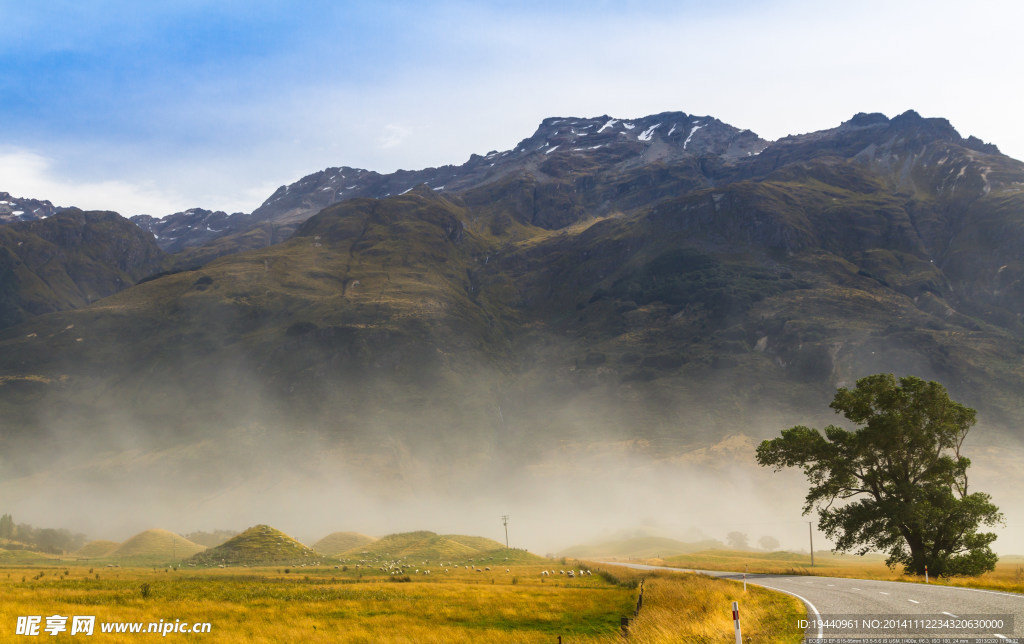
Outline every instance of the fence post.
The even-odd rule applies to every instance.
[[[734,601],[732,603],[732,610],[735,632],[735,644],[742,644],[742,640],[741,627],[740,623],[738,602]]]

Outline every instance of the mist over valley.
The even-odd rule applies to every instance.
[[[510,545],[543,554],[635,533],[698,542],[736,532],[776,538],[784,549],[806,548],[805,485],[796,472],[774,473],[755,465],[754,447],[792,425],[822,426],[839,421],[827,406],[835,390],[871,373],[909,374],[941,382],[955,399],[979,411],[967,445],[973,487],[990,493],[1007,518],[994,549],[1009,554],[1021,540],[1021,393],[1024,389],[1024,164],[932,117],[860,114],[832,129],[770,141],[712,118],[670,112],[637,119],[551,117],[513,150],[472,156],[464,165],[382,174],[344,167],[324,170],[277,190],[254,213],[219,214],[198,208],[159,219],[60,208],[0,225],[0,508],[33,525],[64,527],[118,543],[149,527],[188,532],[268,524],[310,544],[335,531],[377,535],[420,530],[503,539],[500,516],[511,515]]]

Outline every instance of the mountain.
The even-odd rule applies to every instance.
[[[112,294],[134,284],[140,278],[158,271],[163,267],[164,255],[150,237],[114,212],[85,212],[75,209],[64,209],[59,213],[37,220],[21,221],[0,226],[0,327],[9,326],[37,315],[79,307]]]
[[[61,209],[55,208],[50,201],[13,197],[8,192],[0,192],[0,223],[10,223],[24,221],[32,221],[47,218],[57,213]]]
[[[403,170],[384,175],[369,170],[336,166],[309,175],[290,185],[280,187],[252,214],[213,212],[197,208],[158,219],[144,215],[131,218],[142,228],[154,234],[162,249],[171,254],[190,249],[177,264],[187,268],[229,253],[266,246],[288,238],[297,226],[330,205],[356,198],[383,198],[406,193],[421,184],[441,193],[459,193],[493,183],[505,185],[513,178],[515,188],[534,190],[533,181],[522,182],[525,177],[540,177],[540,193],[527,198],[554,203],[572,198],[566,194],[601,186],[593,204],[599,213],[618,206],[620,201],[636,205],[664,195],[625,186],[620,175],[630,175],[650,166],[683,161],[688,170],[710,158],[728,161],[755,155],[768,144],[748,130],[739,130],[708,116],[698,117],[679,112],[669,112],[634,120],[609,118],[547,118],[532,136],[520,142],[513,150],[472,156],[465,164],[413,171]],[[549,220],[541,218],[531,222],[544,228],[557,228],[582,215],[582,204],[575,205],[570,212]]]
[[[222,211],[211,211],[200,208],[193,208],[188,210],[172,214],[162,218],[158,218],[147,215],[139,215],[131,217],[131,221],[147,232],[152,233],[160,248],[168,253],[176,253],[188,247],[200,245],[223,236],[247,230],[252,227],[252,217],[244,213],[236,213],[229,215]]]
[[[464,478],[480,481],[527,466],[541,472],[598,445],[664,460],[705,448],[734,433],[763,438],[797,422],[833,422],[827,406],[834,389],[876,372],[909,373],[944,383],[954,398],[979,410],[990,446],[1016,442],[1024,416],[1019,393],[1024,387],[1024,164],[973,138],[962,138],[947,122],[909,112],[893,118],[863,113],[829,130],[769,142],[708,117],[669,113],[638,119],[549,119],[513,150],[473,157],[463,166],[377,176],[345,169],[324,171],[280,191],[249,218],[295,230],[280,244],[266,236],[243,252],[233,252],[231,235],[179,250],[223,255],[146,281],[80,308],[37,316],[0,332],[0,453],[12,479],[52,465],[45,444],[66,445],[86,467],[143,479],[151,486],[189,470],[194,490],[231,489],[260,476],[270,491],[284,473],[325,473],[386,496],[395,490],[462,489]],[[347,198],[349,187],[392,196]],[[144,471],[116,454],[146,455]]]

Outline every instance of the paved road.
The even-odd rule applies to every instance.
[[[951,637],[992,638],[996,641],[1018,638],[1024,644],[1024,595],[1020,594],[912,583],[794,575],[747,574],[747,582],[793,595],[802,600],[808,606],[808,620],[821,620],[828,624],[829,620],[840,619],[856,620],[859,628],[852,630],[809,626],[806,631],[807,637]],[[914,628],[905,620],[916,620],[919,627],[922,621],[930,626],[962,624],[965,619],[1004,619],[1012,616],[1012,626],[1004,621],[1003,627],[974,630],[959,628],[940,631],[934,628]],[[685,569],[686,572],[696,572],[727,579],[742,580],[743,573]],[[618,562],[603,562],[637,569],[683,571],[683,569]],[[902,627],[886,629],[893,621],[903,621]],[[864,630],[865,620],[879,620],[868,624],[869,629]]]

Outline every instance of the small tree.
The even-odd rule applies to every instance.
[[[748,537],[745,533],[734,531],[727,534],[727,542],[730,547],[741,550],[749,548]]]
[[[879,374],[858,380],[854,389],[839,388],[830,407],[861,427],[852,431],[829,425],[822,432],[801,425],[782,431],[782,437],[762,442],[757,451],[757,461],[778,471],[786,467],[801,466],[811,485],[803,512],[819,509],[819,528],[836,543],[836,551],[857,550],[860,555],[874,549],[888,553],[887,566],[903,565],[906,573],[923,574],[926,565],[934,575],[974,575],[994,569],[997,558],[988,545],[997,537],[992,533],[978,533],[978,526],[1001,524],[1002,516],[987,493],[968,493],[967,470],[971,461],[961,454],[961,446],[975,419],[976,411],[951,400],[942,385],[912,377],[896,378],[891,374]]]
[[[761,548],[767,551],[774,551],[778,549],[781,543],[775,538],[770,536],[762,536],[758,541]]]

